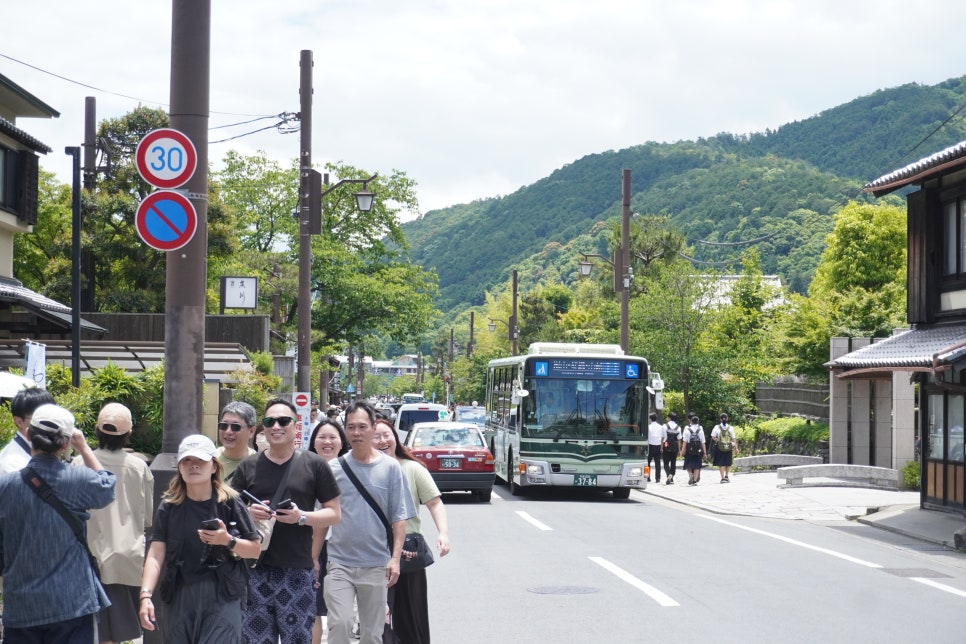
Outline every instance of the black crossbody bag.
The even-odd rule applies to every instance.
[[[42,500],[55,509],[69,526],[87,554],[91,568],[96,578],[100,582],[99,566],[88,545],[79,519],[66,508],[43,478],[28,466],[21,470],[21,476],[23,480]]]

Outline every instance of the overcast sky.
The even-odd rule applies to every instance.
[[[341,160],[373,172],[405,171],[416,182],[422,211],[513,192],[586,155],[654,141],[673,142],[728,132],[749,133],[803,119],[876,90],[910,83],[933,84],[966,74],[966,1],[920,0],[913,4],[889,0],[380,0],[212,0],[211,127],[299,109],[299,57],[304,48],[314,54],[313,161]],[[19,119],[17,125],[54,149],[40,164],[70,182],[70,159],[62,150],[82,142],[84,96],[96,96],[98,120],[121,116],[139,104],[123,94],[166,109],[169,95],[171,0],[35,0],[3,3],[4,38],[0,39],[0,72],[61,113],[57,120]],[[261,149],[283,162],[298,156],[299,136],[270,130],[210,147],[213,163],[229,148],[248,153]],[[210,132],[213,141],[273,123],[268,120]],[[96,87],[98,92],[50,74]],[[615,199],[619,197],[619,176],[614,177]]]

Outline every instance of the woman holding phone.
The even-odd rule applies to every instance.
[[[257,558],[260,552],[260,539],[247,509],[234,490],[222,482],[222,464],[215,457],[216,450],[212,441],[203,435],[195,434],[185,438],[178,448],[178,470],[163,496],[155,516],[151,540],[142,575],[139,615],[143,629],[155,630],[155,601],[164,601],[161,629],[165,644],[240,644],[242,640],[242,601],[246,598],[248,586],[247,566],[244,560]]]

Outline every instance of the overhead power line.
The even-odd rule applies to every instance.
[[[145,99],[104,89],[55,73],[0,52],[0,57],[4,58],[19,64],[64,81],[102,93],[140,102],[168,107],[170,105],[166,102]],[[223,115],[266,118],[272,118],[274,115],[268,115],[241,113],[224,112],[211,110],[210,113]]]

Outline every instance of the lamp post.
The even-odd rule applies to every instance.
[[[633,277],[633,270],[630,264],[630,217],[631,171],[627,169],[622,169],[622,212],[620,244],[619,249],[615,250],[613,260],[598,254],[580,253],[585,258],[579,265],[580,275],[585,277],[590,275],[593,265],[588,259],[593,257],[601,260],[611,266],[614,274],[613,288],[615,293],[620,293],[620,346],[626,354],[629,349],[629,306],[630,284]]]
[[[363,188],[354,195],[359,212],[370,212],[376,195],[368,190],[367,184],[377,178],[377,173],[366,179],[344,179],[329,187],[328,174],[323,175],[311,168],[304,168],[302,172],[304,189],[301,194],[302,200],[300,230],[302,225],[308,229],[306,234],[300,235],[299,254],[298,311],[297,377],[296,391],[310,391],[311,339],[311,234],[321,234],[321,211],[324,197],[345,184],[362,184]],[[323,184],[328,188],[323,191]]]

